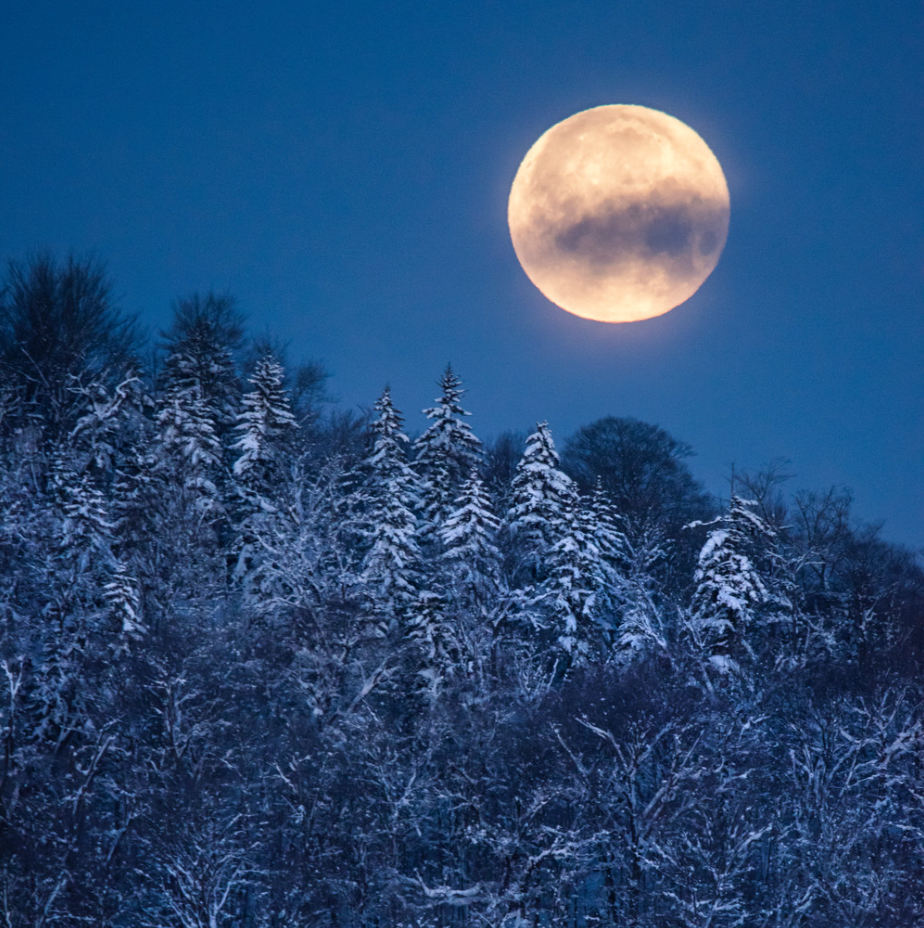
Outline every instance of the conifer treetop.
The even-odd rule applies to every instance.
[[[731,666],[733,662],[727,658],[738,646],[748,649],[746,637],[754,610],[767,599],[767,591],[759,572],[752,561],[751,554],[755,547],[773,537],[774,533],[759,516],[749,508],[754,502],[732,495],[727,512],[708,523],[691,523],[691,527],[698,525],[713,526],[700,552],[694,578],[696,585],[692,605],[692,617],[707,649],[724,662],[721,666]]]
[[[560,468],[560,462],[547,421],[542,421],[528,438],[523,456],[517,466],[512,485],[512,504],[507,521],[514,531],[538,532],[544,536],[552,530],[554,524],[564,517],[576,499],[576,491],[573,482]]]
[[[423,410],[424,414],[433,421],[417,441],[419,467],[425,470],[434,466],[442,458],[449,458],[449,466],[463,472],[458,476],[463,479],[472,465],[477,462],[481,444],[469,425],[461,419],[472,415],[461,406],[460,401],[465,392],[461,385],[462,381],[448,364],[440,379],[441,395],[435,401],[438,405]]]
[[[233,446],[242,452],[234,466],[234,476],[240,477],[263,461],[271,460],[274,450],[273,443],[280,441],[287,432],[296,428],[297,424],[284,388],[285,375],[281,364],[273,357],[268,355],[258,361],[254,372],[249,381],[253,389],[246,394],[242,401],[243,410],[237,416],[238,421],[237,430],[240,436]]]

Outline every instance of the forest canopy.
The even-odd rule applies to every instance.
[[[924,575],[919,558],[853,518],[849,491],[837,488],[790,492],[783,465],[735,475],[726,500],[710,498],[687,468],[692,449],[656,425],[612,415],[587,424],[558,446],[546,421],[484,443],[470,424],[462,378],[448,365],[413,441],[388,386],[363,418],[341,411],[326,397],[322,364],[293,366],[265,340],[253,340],[231,296],[211,293],[179,298],[154,366],[134,323],[117,308],[104,267],[94,260],[40,256],[9,265],[0,303],[0,907],[8,925],[193,926],[739,926],[910,925],[924,923],[924,711]]]

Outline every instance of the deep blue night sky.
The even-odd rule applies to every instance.
[[[884,537],[918,547],[924,543],[924,190],[924,9],[918,0],[879,3],[818,0],[647,2],[268,2],[56,3],[34,0],[5,8],[0,42],[0,258],[23,258],[37,249],[94,251],[107,262],[123,306],[155,331],[168,322],[172,299],[211,288],[235,294],[255,333],[270,332],[289,344],[289,359],[318,358],[333,372],[331,388],[347,406],[371,405],[387,381],[414,432],[447,360],[466,381],[472,426],[483,439],[548,418],[557,439],[608,413],[657,423],[695,448],[692,470],[713,492],[726,493],[730,467],[755,469],[779,456],[789,459],[793,487],[850,486],[859,518],[886,521]],[[657,320],[616,326],[582,320],[555,308],[535,290],[518,266],[506,228],[506,197],[519,161],[542,131],[578,110],[606,103],[635,103],[667,111],[697,130],[722,162],[733,198],[729,240],[717,270],[690,302]]]

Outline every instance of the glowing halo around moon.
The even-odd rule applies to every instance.
[[[727,239],[730,207],[727,183],[717,158],[697,133],[677,119],[659,111],[636,105],[605,105],[577,113],[547,130],[527,153],[513,181],[508,204],[508,221],[514,250],[527,276],[549,300],[577,316],[607,322],[637,321],[666,313],[693,295],[715,267]]]

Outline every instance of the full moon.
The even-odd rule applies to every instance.
[[[727,183],[718,160],[700,136],[681,121],[662,112],[636,105],[605,105],[577,113],[547,130],[528,151],[513,181],[508,204],[508,222],[515,252],[527,276],[549,300],[577,316],[607,322],[631,322],[664,314],[690,298],[714,269],[727,239],[730,206]]]

